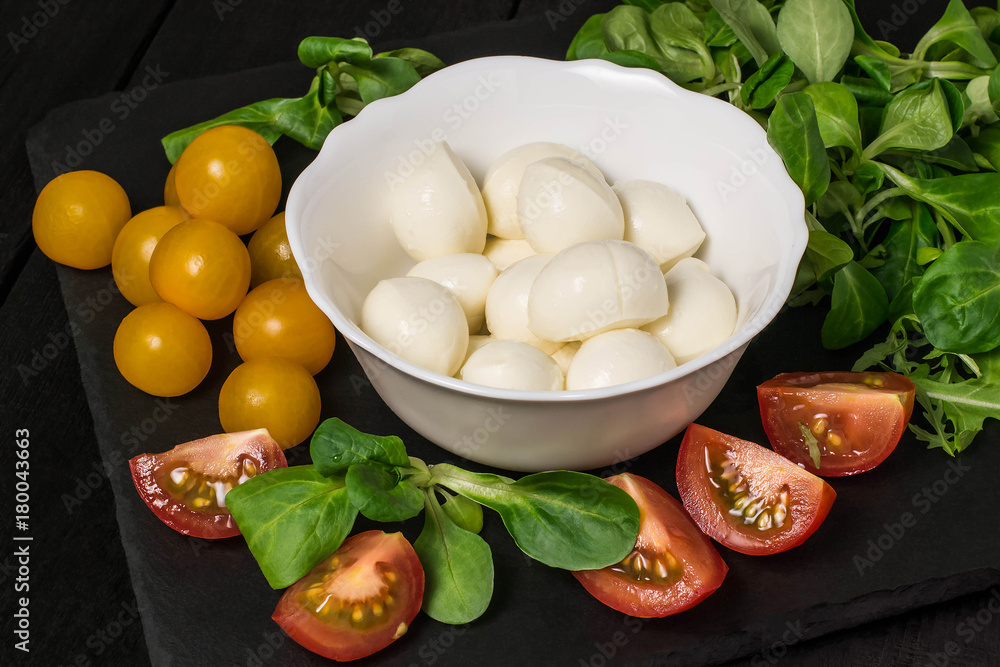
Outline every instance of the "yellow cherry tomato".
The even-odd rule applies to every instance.
[[[254,233],[248,244],[251,262],[251,288],[256,287],[272,279],[285,277],[302,278],[301,272],[292,255],[286,230],[285,213],[281,212],[273,217]]]
[[[320,394],[312,375],[300,365],[284,359],[266,358],[246,362],[236,368],[223,385],[219,399],[219,417],[225,432],[234,432],[266,428],[284,450],[307,440],[318,424],[320,417]]]
[[[281,175],[277,159],[272,148],[262,136],[250,129],[229,125],[209,129],[198,136],[183,152],[175,164],[175,188],[182,206],[194,217],[215,220],[241,236],[256,230],[272,216],[278,205],[281,193]]]
[[[113,352],[118,370],[128,382],[144,392],[157,396],[170,397],[187,393],[197,387],[208,373],[212,359],[212,345],[207,330],[199,320],[169,303],[154,303],[140,306],[123,319],[114,337]]]
[[[335,348],[335,330],[329,319],[311,300],[301,279],[280,278],[266,282],[251,291],[236,310],[233,323],[233,330],[236,348],[244,361],[270,357],[278,357],[298,363],[314,376],[329,363]]]
[[[175,181],[176,164],[171,166],[171,167],[166,178],[164,189],[164,204],[168,206],[181,206],[177,193]]]
[[[122,228],[114,245],[112,255],[112,271],[115,282],[123,296],[135,306],[162,301],[153,288],[149,278],[149,261],[155,247],[164,234],[173,227],[189,219],[188,215],[182,208],[175,206],[160,206],[137,214]]]
[[[47,257],[59,263],[81,269],[93,269],[106,266],[111,262],[113,245],[119,232],[131,217],[130,201],[121,186],[111,177],[96,171],[83,170],[63,174],[50,181],[39,194],[32,216],[32,228],[37,245]]]
[[[149,275],[152,286],[161,299],[200,319],[213,320],[224,317],[234,311],[246,295],[250,278],[250,259],[246,248],[238,236],[221,224],[205,219],[195,219],[178,224],[164,234],[153,251],[149,265]]]

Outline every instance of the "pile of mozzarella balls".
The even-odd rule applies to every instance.
[[[694,256],[707,236],[683,197],[663,184],[639,180],[609,186],[599,169],[584,156],[562,144],[532,143],[506,152],[487,172],[481,192],[466,166],[445,143],[440,143],[411,175],[395,184],[390,196],[390,223],[401,245],[418,262],[406,276],[381,280],[365,298],[360,326],[372,339],[404,359],[432,371],[482,385],[516,390],[575,390],[613,386],[665,372],[714,348],[733,334],[738,310],[731,290]]]

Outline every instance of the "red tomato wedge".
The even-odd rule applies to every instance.
[[[778,553],[802,544],[824,521],[836,496],[835,491],[825,481],[766,448],[696,424],[690,424],[679,449],[676,475],[680,494],[685,508],[705,534],[733,550],[750,555],[760,555]]]
[[[907,377],[894,373],[827,372],[823,373],[789,373],[780,375],[760,385],[757,390],[764,428],[775,451],[812,472],[826,476],[846,476],[870,470],[885,460],[898,444],[913,411],[915,386]]]
[[[640,530],[635,548],[621,563],[598,570],[577,571],[572,573],[592,595],[606,605],[631,616],[646,618],[669,616],[693,607],[715,591],[722,583],[729,569],[709,540],[692,520],[681,504],[655,483],[636,475],[625,473],[606,480],[624,490],[638,503],[640,511]]]
[[[424,573],[414,549],[402,534],[371,530],[349,537],[335,553],[315,567],[310,573],[286,590],[271,616],[294,641],[310,651],[337,661],[348,661],[365,657],[386,647],[404,634],[421,608],[424,588]]]
[[[210,539],[230,537],[241,534],[225,503],[225,494],[234,487],[254,476],[269,470],[288,466],[283,452],[265,428],[256,430],[215,435],[181,444],[162,454],[142,454],[131,459],[129,463],[134,483],[142,499],[161,521],[178,532],[195,537]]]

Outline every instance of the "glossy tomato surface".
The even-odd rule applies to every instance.
[[[119,372],[130,384],[151,395],[169,397],[182,395],[196,388],[209,372],[213,354],[211,340],[207,331],[200,321],[172,304],[159,302],[142,305],[135,309],[124,318],[117,329],[113,344],[113,355]]]
[[[802,544],[825,519],[836,496],[835,491],[825,481],[765,447],[692,423],[687,430],[679,450],[676,473],[679,491],[685,508],[704,533],[733,550],[750,555],[760,555],[778,553]]]
[[[190,219],[184,209],[177,206],[160,206],[142,212],[132,217],[119,233],[112,250],[112,271],[115,282],[122,295],[135,306],[163,301],[153,288],[149,278],[149,261],[155,247],[164,234],[175,226]]]
[[[112,250],[118,234],[131,217],[130,203],[124,190],[114,179],[102,173],[88,170],[80,170],[66,173],[56,177],[43,188],[33,209],[32,226],[34,237],[40,250],[53,261],[80,269],[94,269],[108,265],[112,259]]]
[[[247,293],[250,280],[250,260],[246,247],[237,235],[219,223],[203,219],[193,219],[178,224],[164,233],[155,247],[149,259],[149,277],[151,285],[162,300],[175,305],[199,319],[210,320],[220,319],[235,311]]]
[[[285,592],[271,616],[295,642],[314,653],[339,661],[355,660],[381,650],[405,634],[421,607],[424,588],[424,573],[414,549],[400,532],[389,534],[374,530],[348,537],[338,550]]]
[[[234,342],[238,352],[244,361],[274,357],[290,360],[303,366],[311,374],[315,375],[330,362],[335,348],[336,332],[330,320],[310,298],[302,280],[295,278],[279,278],[268,281],[252,290],[236,310],[233,323]]]
[[[728,568],[709,540],[692,520],[681,504],[655,483],[636,475],[625,473],[606,480],[628,492],[640,508],[640,530],[635,548],[621,563],[598,570],[577,571],[572,573],[593,596],[606,605],[629,615],[646,618],[672,615],[695,606],[718,588],[725,578]]]
[[[129,461],[132,477],[140,496],[161,521],[178,532],[195,537],[210,539],[236,536],[241,533],[225,504],[225,493],[252,477],[269,470],[288,466],[282,450],[265,429],[260,430],[216,435],[181,444],[162,454],[140,454]]]
[[[223,385],[219,398],[219,418],[224,429],[229,432],[266,428],[284,450],[294,446],[309,438],[320,422],[321,399],[318,387],[311,374],[302,365],[283,359],[271,357],[248,361],[235,368]]]
[[[757,391],[764,428],[775,451],[812,472],[826,476],[846,476],[870,470],[885,460],[897,445],[909,421],[914,405],[915,386],[908,378],[896,373],[825,372],[821,373],[790,373],[779,375],[759,386]]]
[[[285,213],[281,212],[275,215],[255,232],[248,243],[248,249],[251,261],[251,288],[256,287],[270,280],[288,277],[302,279],[302,274],[292,254],[286,228]]]
[[[174,185],[179,202],[194,217],[215,220],[240,235],[252,232],[265,223],[274,213],[280,200],[282,180],[278,161],[272,148],[260,134],[245,127],[226,125],[212,128],[203,132],[187,146],[175,164]]]

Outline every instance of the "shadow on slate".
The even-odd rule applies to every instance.
[[[806,544],[785,554],[754,558],[719,548],[731,569],[722,588],[698,607],[670,619],[631,619],[594,601],[569,574],[531,561],[518,551],[495,514],[488,512],[483,535],[495,550],[496,594],[486,615],[468,626],[450,627],[421,616],[404,638],[360,665],[496,665],[713,664],[953,598],[1000,583],[997,552],[1000,516],[984,506],[995,494],[995,471],[1000,468],[1000,432],[994,422],[970,451],[953,460],[906,435],[897,452],[873,473],[831,481],[839,496],[826,523]],[[191,394],[169,400],[150,397],[128,385],[116,372],[111,347],[117,325],[132,307],[115,291],[109,268],[88,272],[58,267],[66,309],[81,330],[76,339],[81,371],[103,457],[113,466],[110,477],[123,541],[153,665],[317,665],[329,663],[292,643],[269,618],[281,593],[269,588],[241,538],[213,542],[185,537],[163,526],[143,504],[132,485],[126,460],[140,453],[165,451],[178,443],[221,431],[216,408],[219,388],[240,359],[230,346],[232,317],[207,324],[216,348],[210,376]],[[113,114],[114,95],[76,103],[55,110],[29,134],[28,148],[37,186],[45,185],[72,150],[92,153],[71,167],[103,170],[124,185],[136,212],[162,203],[162,185],[169,166],[157,140],[166,133],[258,99],[302,93],[311,73],[301,65],[289,63],[235,74],[159,86],[124,119]],[[817,309],[786,310],[752,344],[718,400],[699,421],[705,425],[764,443],[754,386],[781,371],[849,369],[861,349],[829,353],[819,347],[822,313]],[[316,377],[322,393],[324,418],[338,416],[364,431],[402,436],[411,454],[432,463],[450,461],[485,471],[430,444],[403,424],[379,399],[341,338],[331,365]],[[483,55],[522,54],[561,58],[575,26],[568,22],[553,31],[545,17],[411,41],[453,62]],[[597,473],[635,472],[654,480],[676,495],[674,471],[678,438],[659,449]],[[287,187],[312,158],[311,152],[284,138],[275,145]],[[420,531],[421,518],[384,529],[400,529],[412,541]],[[303,446],[288,452],[290,465],[309,462]],[[93,135],[107,117],[114,130]],[[915,521],[911,528],[899,525],[908,513]],[[356,530],[375,527],[362,519]]]

